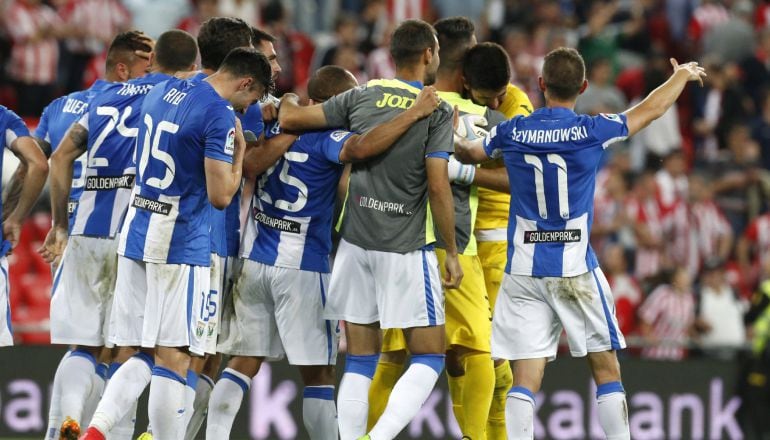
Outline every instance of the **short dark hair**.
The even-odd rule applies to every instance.
[[[548,53],[545,57],[542,72],[542,77],[546,88],[546,92],[552,97],[559,100],[570,100],[576,98],[579,94],[585,79],[585,63],[578,51],[572,48],[560,47]]]
[[[261,84],[264,88],[264,94],[266,95],[274,89],[270,64],[265,55],[256,49],[249,47],[238,47],[231,50],[227,55],[219,67],[218,72],[223,72],[241,78],[251,78],[255,80],[255,84]]]
[[[463,63],[463,76],[471,89],[498,90],[508,85],[511,78],[511,71],[510,60],[505,50],[499,44],[488,42],[478,44],[467,51]]]
[[[160,67],[173,71],[179,71],[188,68],[194,63],[198,53],[197,45],[194,37],[183,30],[174,29],[167,31],[160,35],[154,47],[155,59]]]
[[[197,39],[201,57],[201,64],[202,68],[215,70],[219,68],[224,59],[231,50],[238,47],[247,47],[252,44],[251,35],[252,35],[250,26],[242,20],[237,18],[223,17],[213,17],[203,23],[200,29]]]
[[[356,86],[356,81],[350,72],[339,66],[329,65],[320,68],[312,75],[308,83],[307,88],[308,96],[316,102],[323,102],[336,95],[344,92]]]
[[[285,10],[280,0],[272,0],[263,7],[262,12],[262,19],[264,24],[269,24],[282,21],[285,17]]]
[[[439,43],[439,52],[440,58],[439,71],[453,71],[461,67],[465,54],[471,46],[472,40],[475,30],[474,23],[467,18],[458,16],[445,18],[438,21],[433,24]]]
[[[252,36],[251,35],[252,43],[255,47],[265,41],[272,43],[276,43],[276,38],[272,35],[256,27],[251,26],[251,30]]]
[[[436,44],[436,37],[435,31],[431,25],[421,20],[406,20],[399,25],[395,30],[392,36],[390,46],[390,52],[394,62],[397,67],[410,65],[417,62],[425,49],[431,49],[435,50]]]
[[[111,70],[116,64],[121,63],[129,64],[133,62],[136,50],[147,52],[152,52],[153,48],[150,44],[151,40],[147,35],[140,31],[136,30],[132,30],[117,34],[112,41],[107,52],[106,61],[106,69]]]

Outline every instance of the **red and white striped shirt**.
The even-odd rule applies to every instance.
[[[9,68],[10,76],[16,80],[29,84],[50,84],[55,81],[58,67],[59,50],[56,38],[50,37],[35,40],[41,29],[55,28],[61,26],[61,20],[53,9],[43,4],[33,5],[18,0],[11,3],[6,12],[4,19],[6,29],[12,40],[11,58]]]
[[[732,235],[732,229],[730,224],[719,207],[711,200],[696,202],[691,205],[691,227],[696,230],[697,238],[697,244],[699,264],[711,257],[718,256],[719,248],[719,244],[721,240]]]
[[[667,228],[667,222],[656,198],[650,198],[642,200],[636,198],[630,198],[626,207],[628,218],[647,229],[652,239],[658,243],[662,243],[664,239],[664,234]],[[662,249],[658,247],[654,247],[642,246],[637,243],[634,274],[636,278],[641,280],[648,277],[656,275],[662,268],[664,258]]]
[[[640,320],[651,326],[651,337],[660,342],[655,346],[647,347],[641,352],[644,357],[657,359],[680,360],[684,358],[687,352],[684,346],[688,341],[688,334],[695,318],[695,300],[692,292],[681,293],[674,290],[670,285],[664,284],[652,291],[640,308],[639,313]]]
[[[616,315],[621,332],[625,335],[635,334],[637,310],[642,300],[642,292],[636,280],[631,276],[625,273],[621,273],[614,275],[608,275],[607,277],[615,303],[616,311]]]
[[[69,25],[78,29],[86,29],[88,37],[78,38],[67,38],[66,43],[69,50],[76,53],[86,53],[94,55],[100,54],[106,50],[110,40],[117,34],[127,29],[131,23],[131,16],[118,0],[73,0],[62,11],[62,17]]]
[[[755,258],[754,263],[759,269],[764,268],[770,259],[770,213],[766,213],[756,218],[749,224],[744,233],[744,237],[753,245]]]

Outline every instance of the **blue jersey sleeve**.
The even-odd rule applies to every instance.
[[[504,146],[503,140],[510,131],[510,127],[513,123],[513,119],[509,121],[505,121],[493,127],[483,141],[483,149],[489,158],[496,159],[502,156],[502,150]]]
[[[4,127],[3,132],[3,139],[6,148],[10,148],[12,143],[19,137],[26,136],[30,136],[29,131],[22,119],[12,111],[5,109],[5,114],[3,118],[3,123]]]
[[[235,113],[240,120],[244,131],[248,130],[253,132],[258,139],[265,129],[265,125],[263,119],[261,109],[258,103],[248,107],[245,113]]]
[[[207,122],[204,133],[205,142],[204,153],[205,157],[230,163],[232,163],[235,146],[235,116],[232,110],[222,107],[218,107],[207,112]]]
[[[52,111],[53,102],[45,107],[42,114],[34,133],[34,136],[47,142],[50,142],[49,129],[49,118]],[[57,146],[53,146],[54,148]]]
[[[343,130],[334,130],[336,131],[327,132],[327,135],[323,136],[322,141],[319,147],[325,158],[331,163],[340,164],[339,156],[345,142],[353,133]]]
[[[589,128],[591,133],[602,145],[605,149],[613,143],[627,139],[628,134],[627,117],[623,114],[606,114],[602,113],[596,116],[590,117]]]

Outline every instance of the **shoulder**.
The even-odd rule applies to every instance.
[[[0,105],[0,122],[5,126],[11,123],[16,122],[23,122],[21,118],[14,112],[6,107]]]

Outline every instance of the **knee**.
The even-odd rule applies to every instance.
[[[306,366],[300,367],[300,373],[305,386],[317,386],[334,385],[335,381],[335,368],[331,365],[326,365],[322,366]]]
[[[380,355],[379,361],[382,362],[403,365],[405,364],[408,354],[406,350],[397,350],[395,351],[382,352]]]

